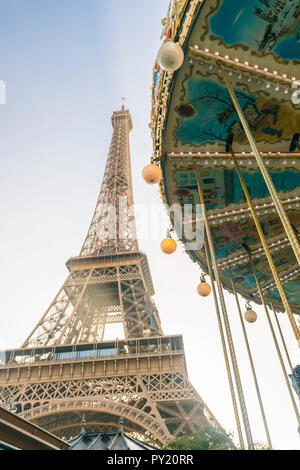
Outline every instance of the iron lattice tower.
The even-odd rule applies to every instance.
[[[113,133],[100,193],[90,227],[79,256],[67,260],[69,275],[48,309],[20,348],[2,353],[0,369],[0,399],[2,403],[13,403],[20,414],[58,436],[67,438],[78,433],[78,427],[84,410],[90,430],[116,429],[120,416],[124,417],[126,430],[155,442],[162,443],[183,432],[193,432],[200,427],[210,425],[222,429],[212,414],[188,380],[183,343],[181,335],[165,336],[162,331],[159,314],[152,298],[154,291],[146,255],[139,250],[136,234],[131,173],[129,138],[133,123],[129,111],[123,107],[112,115]],[[105,325],[123,323],[125,340],[104,341]]]

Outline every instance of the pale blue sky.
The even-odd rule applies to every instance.
[[[53,299],[68,273],[64,263],[70,257],[78,254],[87,231],[97,198],[112,131],[110,118],[113,111],[120,108],[121,97],[125,96],[133,118],[134,129],[131,135],[131,146],[134,192],[136,203],[161,205],[157,187],[145,185],[140,175],[143,167],[149,163],[152,147],[150,132],[150,92],[153,65],[160,43],[161,21],[167,10],[168,0],[108,0],[0,0],[0,79],[5,81],[7,89],[7,103],[0,106],[0,231],[1,263],[0,278],[1,308],[0,349],[20,346]],[[156,292],[155,300],[159,309],[165,334],[183,334],[190,380],[222,425],[228,430],[235,429],[234,419],[212,297],[201,299],[196,292],[200,272],[179,249],[175,254],[169,257],[161,253],[158,240],[141,240],[140,247],[147,252]],[[296,422],[262,309],[255,308],[259,315],[258,322],[247,326],[275,448],[300,448]],[[233,298],[226,294],[231,322],[255,441],[265,439]],[[295,363],[298,352],[289,325],[285,317],[280,318]]]

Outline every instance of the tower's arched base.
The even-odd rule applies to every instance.
[[[0,401],[14,403],[21,416],[62,437],[71,437],[75,432],[74,427],[79,428],[83,412],[90,414],[90,419],[85,418],[89,426],[98,426],[101,431],[118,425],[121,416],[125,421],[125,429],[158,443],[163,444],[173,437],[181,434],[194,432],[198,429],[209,425],[221,429],[219,424],[189,381],[186,370],[182,338],[178,336],[146,339],[142,338],[134,341],[135,348],[128,354],[117,344],[115,350],[123,351],[117,355],[104,357],[98,356],[61,360],[60,346],[56,348],[51,362],[42,360],[39,348],[30,351],[31,362],[19,364],[20,350],[17,350],[7,356],[15,359],[9,360],[5,367],[0,367]],[[148,348],[146,342],[151,342]]]

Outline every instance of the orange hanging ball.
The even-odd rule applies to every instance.
[[[159,183],[162,177],[162,172],[161,168],[154,164],[150,164],[146,166],[145,166],[143,170],[142,171],[142,176],[146,183],[149,184],[155,184]]]
[[[167,238],[163,240],[162,241],[160,245],[162,251],[166,254],[171,254],[176,251],[177,247],[177,245],[176,241],[171,238]]]
[[[208,296],[211,292],[211,288],[209,284],[205,282],[202,281],[197,287],[197,291],[199,295],[204,297]]]

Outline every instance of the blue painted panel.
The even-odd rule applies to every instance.
[[[242,170],[242,174],[250,194],[251,198],[264,198],[270,195],[262,175],[259,171],[255,172],[251,172]],[[277,191],[289,191],[294,189],[300,185],[300,177],[299,173],[291,170],[285,170],[287,171],[275,172],[269,172]],[[233,198],[232,202],[238,203],[245,199],[243,190],[240,183],[236,170],[233,170]]]
[[[300,11],[299,0],[223,0],[222,4],[215,15],[211,18],[210,23],[211,32],[216,35],[221,37],[230,46],[234,44],[241,43],[248,45],[253,49],[263,52],[269,52],[273,51],[283,59],[300,59]]]

